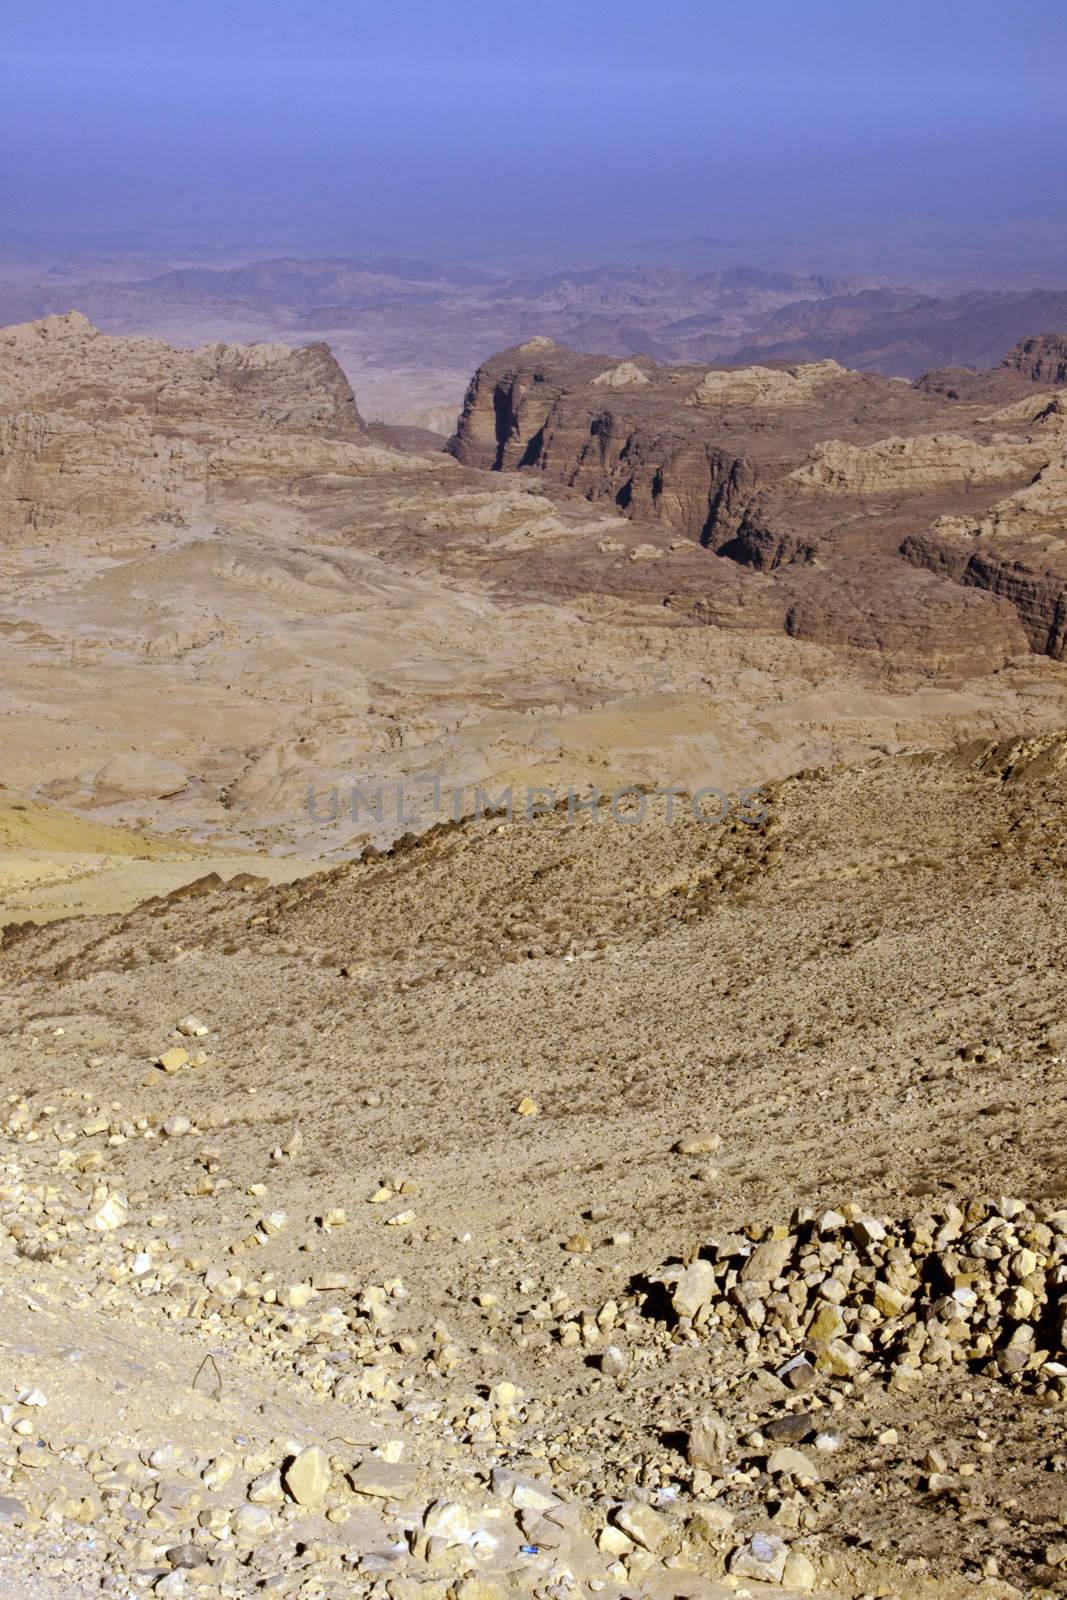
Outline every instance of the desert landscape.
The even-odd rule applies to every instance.
[[[177,38],[161,14],[106,0],[89,16],[62,1],[17,23],[0,124],[21,146],[0,243],[0,1600],[1037,1600],[1067,1594],[1067,281],[1058,213],[1062,19],[868,11],[764,0],[765,28],[724,4],[652,18],[633,0],[606,19],[548,0],[536,19],[400,7],[188,8]]]
[[[580,355],[537,335],[476,372],[447,449],[401,426],[370,425],[328,346],[171,346],[104,334],[73,311],[0,331],[6,764],[3,812],[4,1289],[12,1379],[0,1514],[5,1579],[32,1593],[290,1594],[490,1597],[517,1594],[1017,1596],[1061,1587],[1067,1240],[1062,1140],[1064,805],[1063,337],[1031,339],[987,372],[906,382],[823,364],[696,368]]]

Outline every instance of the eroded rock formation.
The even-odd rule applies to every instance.
[[[129,516],[176,515],[205,502],[213,473],[226,474],[235,448],[247,455],[253,438],[266,470],[309,451],[340,472],[351,459],[351,441],[362,438],[364,427],[351,387],[325,344],[295,350],[282,344],[235,346],[217,344],[181,351],[155,339],[107,337],[77,312],[0,330],[0,518],[8,530],[54,528],[70,517],[99,528]]]
[[[462,463],[499,470],[532,471],[597,503],[607,500],[628,517],[663,523],[714,553],[771,577],[787,630],[801,637],[904,652],[944,664],[968,639],[981,634],[994,655],[1025,647],[1061,655],[1067,567],[1060,482],[1067,445],[1064,405],[1054,388],[1067,377],[1063,340],[1051,335],[1022,343],[1000,367],[984,374],[929,374],[915,384],[845,369],[830,361],[792,367],[700,368],[628,363],[640,379],[544,340],[504,353],[485,364],[473,378],[451,449]],[[985,611],[962,605],[952,583],[984,597]],[[925,567],[936,581],[919,587],[908,568]],[[708,590],[721,580],[712,562]]]

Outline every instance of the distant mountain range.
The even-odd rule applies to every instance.
[[[857,369],[914,377],[931,367],[952,366],[989,367],[1011,346],[1030,334],[1067,329],[1067,290],[976,291],[945,298],[888,289],[871,289],[829,296],[817,301],[787,305],[769,314],[755,334],[730,352],[730,360],[743,363],[772,360],[796,362],[830,358]]]
[[[988,367],[1021,338],[1067,329],[1067,289],[983,290],[940,296],[904,287],[875,286],[832,276],[741,266],[722,271],[687,271],[678,267],[609,265],[587,270],[501,273],[470,266],[409,257],[279,257],[219,267],[185,264],[159,273],[141,256],[126,259],[26,261],[20,271],[0,269],[0,321],[21,321],[78,307],[109,332],[161,334],[181,344],[216,338],[281,339],[296,343],[327,339],[377,415],[438,426],[441,412],[456,413],[469,375],[494,352],[542,334],[574,349],[624,357],[646,354],[661,364],[803,362],[832,358],[852,368],[914,379],[931,368]]]

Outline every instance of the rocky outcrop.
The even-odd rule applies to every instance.
[[[217,343],[190,350],[176,349],[162,341],[146,338],[114,338],[102,333],[78,312],[0,329],[0,413],[27,407],[99,413],[102,400],[109,412],[139,410],[160,417],[197,415],[201,421],[259,422],[306,431],[326,430],[358,435],[365,430],[352,389],[326,344],[320,343],[297,349],[282,343],[236,346]]]
[[[1019,615],[1032,648],[1060,660],[1067,654],[1067,458],[1061,456],[1044,467],[1031,483],[996,504],[984,518],[942,516],[928,532],[908,538],[901,549],[908,560],[968,585],[1008,599]]]
[[[969,486],[1003,482],[1037,466],[1048,456],[1040,443],[1013,441],[983,444],[958,434],[932,434],[913,437],[892,437],[867,446],[850,445],[838,439],[818,443],[807,463],[791,472],[791,481],[803,487],[844,494],[877,494],[938,487],[953,484]]]
[[[1067,656],[1067,570],[1057,572],[990,548],[981,548],[937,534],[923,534],[907,540],[902,547],[903,554],[916,565],[960,584],[978,589],[1009,601],[1019,618],[1031,649],[1060,661]]]
[[[549,376],[549,370],[573,355],[548,341],[529,341],[527,345],[482,367],[471,381],[457,431],[448,448],[463,464],[493,470],[533,469],[594,502],[607,500],[630,517],[659,521],[714,549],[736,536],[757,483],[755,469],[738,453],[712,446],[695,428],[678,425],[670,411],[663,417],[629,410],[630,393],[654,389],[649,374],[657,369],[633,367],[641,381],[614,378],[620,367],[605,369],[596,358],[574,358],[582,364],[582,387],[593,391],[586,400]],[[618,402],[603,395],[603,388],[628,391]]]
[[[212,476],[228,476],[236,454],[251,451],[272,470],[347,471],[359,462],[351,453],[366,433],[350,385],[325,344],[295,350],[279,343],[241,347],[219,344],[181,351],[157,340],[113,338],[101,333],[75,311],[0,330],[0,527],[11,533],[56,527],[71,518],[88,527],[104,527],[148,516],[172,517],[194,513],[206,501]]]
[[[685,403],[695,406],[718,406],[729,405],[760,406],[772,409],[806,404],[822,386],[849,377],[847,370],[833,360],[780,368],[757,365],[709,370]]]
[[[911,385],[823,362],[789,367],[714,368],[662,367],[646,358],[619,366],[538,339],[494,358],[474,375],[450,450],[461,462],[482,468],[540,473],[551,482],[641,521],[658,522],[743,566],[772,577],[786,630],[798,636],[944,661],[957,649],[972,657],[983,629],[1002,659],[1026,647],[1061,654],[1057,541],[1065,524],[1058,488],[1067,417],[1055,392],[1034,395],[1032,381],[1056,382],[1055,340],[1027,341],[1028,359],[974,378],[967,395],[932,381]],[[959,588],[985,594],[986,611],[960,600]],[[937,580],[918,589],[910,568],[925,567]],[[1029,577],[1008,576],[1021,563]]]
[[[650,381],[648,375],[634,361],[626,361],[600,374],[591,381],[595,387],[606,387],[614,389],[647,385]]]
[[[1001,365],[1019,372],[1035,383],[1058,385],[1067,384],[1067,333],[1049,333],[1022,340],[1007,355]]]

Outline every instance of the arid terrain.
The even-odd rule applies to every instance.
[[[1024,646],[1060,659],[1067,625],[1067,569],[1062,532],[1067,514],[1067,337],[1050,335],[1021,342],[990,372],[930,371],[914,384],[852,371],[832,361],[737,368],[662,367],[644,359],[609,365],[538,339],[492,359],[475,375],[450,449],[462,463],[483,468],[528,470],[642,520],[655,520],[770,581],[741,583],[737,593],[795,638],[875,649],[883,661],[950,668],[997,667]]]
[[[102,332],[79,311],[49,314],[0,330],[0,714],[6,760],[0,797],[0,1595],[432,1600],[1010,1599],[1067,1593],[1067,1160],[1065,1156],[1067,776],[1067,336],[1030,323],[979,364],[895,377],[804,357],[727,366],[688,347],[568,349],[553,324],[481,364],[448,427],[380,420],[332,343],[188,344]],[[810,304],[829,306],[841,286],[808,284]]]

